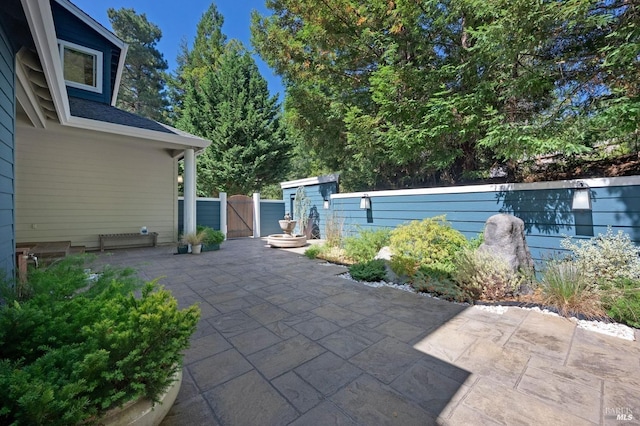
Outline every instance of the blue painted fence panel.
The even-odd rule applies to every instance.
[[[207,226],[220,231],[220,201],[213,199],[196,199],[196,225]],[[179,233],[182,233],[184,228],[184,200],[180,199],[178,203],[178,227]]]
[[[279,225],[278,221],[284,218],[285,210],[285,201],[261,201],[260,206],[260,224],[261,236],[267,236],[271,234],[276,234],[283,233]]]
[[[640,245],[640,178],[632,177],[639,183],[622,186],[591,187],[592,211],[572,211],[573,188],[566,188],[473,192],[473,187],[469,187],[469,192],[458,193],[414,194],[376,196],[374,192],[369,193],[371,200],[371,210],[359,209],[361,193],[344,199],[345,194],[331,200],[331,211],[343,222],[344,235],[351,235],[364,229],[393,228],[413,220],[419,220],[444,214],[452,226],[470,239],[483,231],[486,220],[494,214],[509,213],[524,220],[528,244],[535,259],[539,260],[561,251],[560,241],[567,236],[578,238],[588,238],[607,232],[608,227],[626,232],[636,244]]]

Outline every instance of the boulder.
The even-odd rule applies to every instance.
[[[384,260],[389,261],[391,260],[392,254],[390,247],[386,246],[380,249],[378,253],[375,257],[374,259],[380,259]]]
[[[520,270],[529,271],[533,271],[533,261],[525,238],[524,223],[521,219],[509,214],[497,214],[489,218],[486,222],[484,233],[484,241],[480,246],[478,250],[487,251],[504,259],[514,272]]]
[[[392,270],[390,265],[392,256],[393,256],[391,249],[387,246],[381,248],[377,254],[374,259],[379,259],[384,260],[386,272],[386,280],[393,283],[402,283],[402,277],[400,277],[396,274]]]

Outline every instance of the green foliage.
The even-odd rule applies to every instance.
[[[228,41],[222,31],[223,17],[213,2],[199,21],[195,39],[191,51],[185,44],[178,59],[178,71],[171,80],[172,118],[176,127],[213,141],[198,158],[198,194],[204,196],[214,196],[223,191],[233,194],[249,194],[279,182],[287,175],[291,146],[287,139],[281,119],[281,110],[277,96],[270,96],[266,81],[261,75],[251,55],[238,40]]]
[[[602,303],[609,317],[618,322],[623,323],[635,328],[640,328],[640,281],[626,278],[620,278],[602,287]]]
[[[317,257],[331,262],[339,264],[346,265],[352,264],[352,262],[347,258],[343,248],[339,246],[332,246],[325,243],[319,246],[320,250]]]
[[[237,40],[225,44],[216,62],[204,67],[186,68],[181,98],[180,115],[176,125],[181,129],[213,141],[198,158],[198,194],[206,196],[215,195],[222,191],[234,194],[249,194],[282,180],[288,171],[291,146],[284,132],[277,96],[270,96],[266,81],[261,75],[250,53]]]
[[[472,300],[470,295],[462,289],[451,279],[450,275],[438,271],[434,271],[427,267],[420,267],[416,273],[410,285],[417,291],[429,293],[437,296],[445,300],[460,302],[468,302]]]
[[[325,223],[325,244],[330,247],[341,247],[343,239],[343,227],[344,219],[340,216],[335,211],[331,211],[331,214],[326,218]]]
[[[194,245],[198,245],[203,244],[205,237],[206,239],[206,234],[204,230],[199,230],[183,234],[180,241],[184,244]]]
[[[391,270],[403,280],[405,279],[410,282],[413,278],[417,271],[419,267],[419,265],[416,260],[412,257],[393,255],[390,262],[390,266]]]
[[[355,236],[347,237],[344,242],[344,246],[347,256],[353,259],[357,262],[366,262],[374,259],[382,247],[389,245],[390,234],[390,230],[382,228],[377,229],[368,230],[362,230]]]
[[[307,258],[312,259],[316,259],[318,256],[322,251],[322,247],[319,245],[311,245],[310,247],[305,250],[304,254]]]
[[[185,40],[181,43],[177,61],[178,66],[175,75],[171,75],[168,81],[171,110],[169,116],[172,124],[177,125],[184,113],[185,98],[189,82],[199,82],[210,70],[219,68],[219,61],[227,41],[226,35],[223,34],[222,29],[224,18],[217,9],[216,4],[212,2],[201,18],[197,25],[195,38],[190,50]]]
[[[165,72],[168,68],[168,63],[156,46],[162,37],[162,33],[159,27],[148,21],[145,14],[137,14],[133,8],[122,8],[118,10],[109,7],[107,13],[115,34],[129,45],[122,77],[117,106],[127,111],[156,120],[162,120],[167,112],[168,102],[165,92],[166,77]]]
[[[457,253],[452,274],[452,278],[464,292],[468,294],[475,300],[501,300],[514,294],[524,282],[524,278],[521,274],[513,272],[506,261],[486,251],[467,248]]]
[[[419,266],[428,266],[435,270],[439,270],[445,273],[451,273],[453,269],[453,263],[456,253],[468,245],[466,238],[458,231],[452,228],[443,215],[418,221],[414,221],[396,228],[391,232],[390,243],[391,250],[394,255],[414,261]]]
[[[598,141],[614,140],[627,144],[636,138],[640,114],[638,2],[580,0],[563,2],[453,0],[448,2],[406,2],[338,0],[269,0],[264,16],[252,13],[252,43],[263,59],[287,81],[286,120],[300,132],[300,144],[307,148],[308,164],[342,171],[342,185],[350,190],[415,186],[442,182],[449,183],[485,172],[497,161],[506,161],[514,170],[519,159],[557,151],[569,156],[591,151]]]
[[[139,298],[130,290],[142,284],[127,271],[106,270],[95,281],[87,280],[83,262],[70,258],[48,269],[30,275],[29,286],[32,290],[30,297],[23,301],[16,300],[0,307],[0,387],[5,390],[0,396],[0,424],[60,425],[92,423],[108,409],[142,396],[156,400],[170,383],[171,377],[181,366],[182,356],[199,319],[199,309],[195,306],[181,310],[170,293],[152,282],[143,285]]]
[[[202,243],[209,245],[220,244],[224,241],[225,237],[223,233],[219,230],[216,230],[210,227],[199,225],[197,225],[197,232],[202,232],[203,234]]]
[[[365,262],[354,264],[349,267],[349,272],[352,278],[359,281],[374,282],[385,280],[386,276],[385,260],[376,259]]]
[[[484,242],[484,232],[480,232],[477,236],[473,238],[469,241],[469,245],[468,247],[472,249],[478,249]]]
[[[542,276],[541,285],[542,295],[545,303],[556,308],[561,315],[566,316],[581,314],[587,317],[599,317],[603,316],[603,312],[598,295],[584,271],[576,263],[569,261],[552,261],[548,262]]]
[[[628,234],[621,231],[614,233],[610,227],[605,234],[601,234],[588,240],[579,240],[575,243],[569,236],[562,240],[560,245],[565,249],[571,251],[570,258],[576,263],[576,267],[582,271],[592,286],[613,281],[619,278],[626,278],[634,280],[640,280],[640,249],[634,245]]]

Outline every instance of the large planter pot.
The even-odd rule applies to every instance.
[[[134,424],[138,426],[156,426],[160,424],[171,408],[177,396],[181,386],[182,380],[182,368],[174,376],[175,381],[171,384],[164,394],[159,398],[160,403],[154,404],[150,399],[144,398],[129,402],[122,407],[115,408],[107,412],[105,416],[97,424],[109,426],[121,426]]]
[[[201,250],[203,252],[213,251],[221,249],[220,248],[220,244],[203,244]]]
[[[177,254],[187,254],[188,252],[188,245],[178,245],[177,248]]]
[[[200,254],[202,250],[202,244],[194,244],[196,245],[191,245],[191,253],[194,254]]]

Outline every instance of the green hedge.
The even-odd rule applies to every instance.
[[[0,389],[0,424],[33,425],[61,425],[94,423],[106,410],[142,396],[156,400],[170,384],[170,378],[181,366],[183,353],[199,319],[199,308],[195,306],[180,310],[175,298],[155,282],[141,283],[128,271],[108,269],[95,281],[88,281],[82,259],[68,259],[45,271],[35,271],[26,289],[27,299],[5,298],[6,304],[0,307]],[[137,287],[139,296],[132,292]]]

